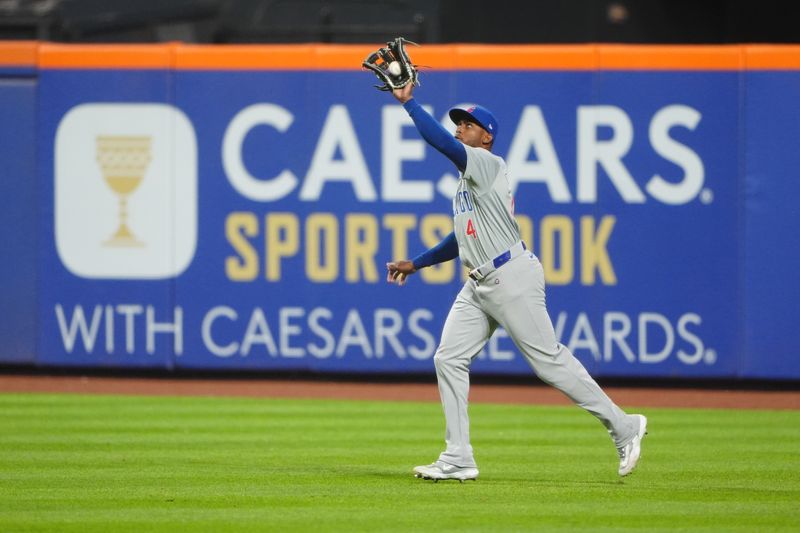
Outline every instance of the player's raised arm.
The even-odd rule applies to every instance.
[[[457,140],[437,121],[419,105],[413,97],[413,84],[409,84],[404,87],[393,91],[394,98],[401,102],[413,121],[418,131],[427,142],[451,160],[462,173],[466,167],[467,161],[467,153],[462,143]]]

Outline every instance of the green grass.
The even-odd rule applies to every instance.
[[[650,434],[644,442],[643,459],[634,475],[620,481],[615,450],[601,425],[577,407],[549,407],[472,404],[473,442],[482,477],[476,482],[428,482],[412,478],[411,467],[434,460],[442,448],[443,420],[439,404],[320,400],[0,394],[0,531],[167,531],[400,530],[616,530],[797,531],[800,527],[800,411],[747,411],[644,409],[650,420]]]

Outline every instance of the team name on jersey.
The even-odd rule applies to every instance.
[[[474,210],[471,195],[468,190],[458,190],[453,199],[453,216],[455,217],[466,212],[471,212]]]

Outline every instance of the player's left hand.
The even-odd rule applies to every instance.
[[[417,271],[413,264],[413,262],[409,260],[401,260],[403,261],[389,262],[386,264],[387,268],[387,283],[395,283],[399,286],[403,286],[409,276],[413,274]]]

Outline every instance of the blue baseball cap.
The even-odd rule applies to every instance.
[[[470,105],[469,107],[461,108],[454,108],[449,111],[449,116],[454,123],[458,124],[459,121],[465,119],[475,122],[479,125],[496,139],[499,131],[499,126],[494,116],[489,110],[482,106],[478,105]]]

